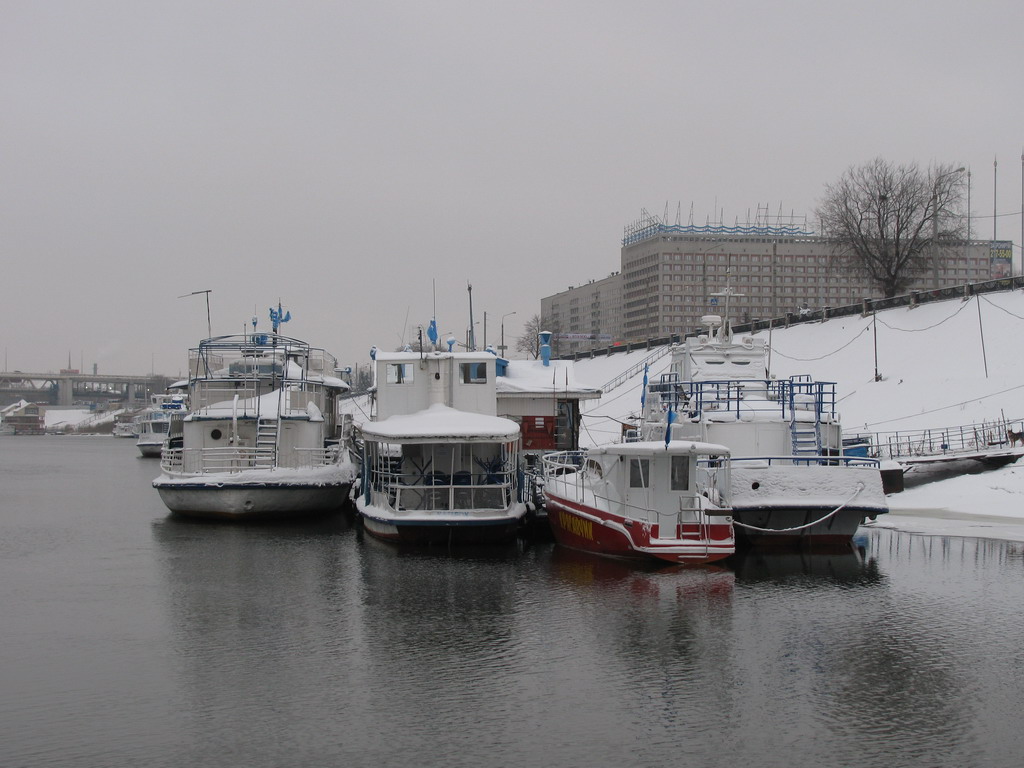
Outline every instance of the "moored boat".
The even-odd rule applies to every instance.
[[[356,433],[362,444],[361,489],[355,503],[367,532],[384,540],[420,543],[495,543],[512,539],[521,526],[528,508],[521,498],[520,427],[514,421],[496,416],[495,356],[486,352],[374,352],[376,376],[376,419],[360,424]]]
[[[708,563],[725,558],[736,551],[727,494],[729,486],[729,450],[723,446],[689,441],[647,441],[612,444],[587,450],[546,454],[543,458],[545,507],[557,543],[578,550],[614,557],[691,564]]]
[[[338,422],[336,399],[349,386],[334,375],[335,359],[321,349],[275,333],[208,338],[190,352],[189,411],[181,421],[179,434],[175,425],[161,457],[162,475],[152,482],[169,510],[183,515],[235,519],[290,518],[339,510],[346,502],[357,468],[349,457]]]
[[[160,394],[152,396],[150,406],[134,419],[134,429],[138,437],[136,445],[142,457],[151,458],[159,458],[168,436],[172,418],[175,414],[183,415],[185,408],[185,397],[181,395],[172,395]]]
[[[815,381],[803,375],[778,380],[768,374],[766,359],[768,349],[763,337],[745,336],[736,339],[728,322],[728,289],[724,291],[726,316],[705,316],[706,332],[673,346],[669,371],[645,387],[640,439],[662,439],[670,424],[672,440],[700,440],[726,445],[732,454],[731,499],[739,542],[767,546],[848,547],[860,523],[888,511],[878,461],[844,451],[842,427],[836,407],[835,382]]]

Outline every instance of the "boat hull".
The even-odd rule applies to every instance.
[[[360,501],[356,504],[365,531],[376,538],[388,541],[412,544],[495,544],[508,542],[517,536],[523,526],[525,511],[508,516],[476,519],[467,516],[449,517],[438,515],[432,520],[422,518],[402,519],[365,505]]]
[[[746,466],[733,460],[732,497],[737,540],[742,546],[775,547],[849,547],[856,530],[866,518],[873,518],[888,511],[880,473],[876,468],[836,466]]]
[[[835,508],[826,506],[801,508],[787,507],[765,506],[733,509],[737,542],[744,546],[769,547],[814,547],[835,549],[848,548],[859,526],[868,518],[873,518],[887,510],[856,508],[844,508],[824,521],[808,525],[827,516]]]
[[[347,501],[352,482],[329,483],[310,485],[265,482],[261,483],[224,483],[220,484],[188,483],[160,484],[159,480],[153,482],[162,500],[171,512],[188,517],[239,520],[282,519],[318,515],[339,511]]]
[[[141,443],[136,444],[142,457],[149,458],[160,458],[163,446],[163,441],[159,442]]]
[[[723,559],[734,553],[735,549],[732,527],[728,522],[700,526],[694,524],[691,531],[684,527],[684,538],[651,539],[648,527],[638,522],[615,516],[604,511],[548,493],[546,504],[552,534],[559,544],[573,549],[614,558],[642,561],[661,561],[669,563],[698,565]],[[707,538],[699,538],[701,529],[707,534]]]

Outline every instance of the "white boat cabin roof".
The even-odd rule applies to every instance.
[[[410,414],[396,414],[382,420],[363,424],[361,430],[364,437],[378,441],[411,443],[440,442],[501,442],[514,440],[519,437],[520,429],[516,422],[500,417],[457,410],[436,402],[424,410]]]
[[[681,440],[670,440],[667,445],[665,441],[645,441],[617,443],[595,447],[588,450],[588,455],[608,455],[630,457],[642,457],[698,454],[729,457],[730,450],[725,445],[695,441]]]

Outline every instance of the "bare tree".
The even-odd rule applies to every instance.
[[[534,314],[524,325],[522,334],[516,341],[516,350],[530,355],[536,360],[540,354],[539,334],[543,331],[551,331],[554,335],[551,344],[553,354],[557,354],[558,341],[556,336],[560,331],[559,324],[544,319],[539,315]]]
[[[817,212],[823,234],[832,240],[835,254],[845,259],[848,268],[866,278],[888,298],[903,293],[929,268],[937,270],[942,242],[963,238],[966,226],[962,205],[964,193],[963,168],[954,168],[950,165],[936,165],[923,171],[915,164],[899,165],[877,158],[865,165],[849,168],[836,183],[826,185],[824,200]]]

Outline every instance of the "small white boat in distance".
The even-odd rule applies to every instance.
[[[234,519],[289,518],[339,510],[346,502],[357,471],[344,446],[337,416],[337,396],[349,386],[332,374],[337,364],[332,356],[301,341],[273,333],[218,337],[205,340],[190,352],[189,413],[183,419],[181,436],[172,433],[160,461],[163,474],[152,482],[169,510],[183,515]]]
[[[186,400],[184,395],[157,394],[151,396],[151,404],[144,412],[135,418],[134,423],[138,439],[136,444],[142,457],[151,458],[159,458],[168,436],[172,419],[176,414],[180,417],[185,414]]]
[[[548,454],[543,457],[545,503],[553,535],[561,546],[612,557],[697,565],[723,559],[736,551],[728,494],[730,465],[728,449],[720,445],[688,441],[616,443],[591,449]]]

